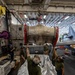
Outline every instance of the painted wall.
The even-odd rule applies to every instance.
[[[23,34],[24,30],[22,25],[11,25],[10,27],[10,31],[12,42],[14,46],[20,47],[20,43],[23,43],[24,38]]]
[[[0,32],[3,32],[1,31],[6,30],[5,18],[2,16],[0,16]]]

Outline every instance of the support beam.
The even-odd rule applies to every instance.
[[[8,5],[9,8],[12,12],[14,10],[22,12],[29,11],[38,11],[38,9],[36,8],[32,8],[28,5],[26,6],[18,5],[20,6],[16,5],[12,6],[13,5]]]
[[[75,8],[69,7],[50,7],[45,11],[50,12],[55,12],[68,13],[75,13]]]
[[[52,12],[56,12],[67,13],[75,13],[75,6],[74,8],[70,7],[60,7],[50,6],[46,9],[48,10],[43,10],[43,8],[40,9],[40,11]],[[36,8],[37,7],[33,8],[29,6],[25,6],[19,5],[20,6],[16,5],[12,6],[13,5],[8,5],[8,6],[11,11],[14,10],[21,12],[32,11],[30,12],[34,11],[32,12],[37,11],[39,10]]]

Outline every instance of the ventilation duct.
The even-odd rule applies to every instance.
[[[51,0],[29,0],[29,2],[32,7],[37,7],[35,8],[41,7],[39,8],[43,9],[41,8],[46,9],[49,7],[50,3]]]
[[[29,0],[30,5],[33,5],[31,6],[35,5],[34,6],[39,5],[41,6],[44,2],[44,0]]]
[[[32,3],[41,3],[45,0],[32,0]]]

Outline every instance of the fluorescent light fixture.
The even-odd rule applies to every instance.
[[[25,18],[28,18],[27,15],[24,15]]]
[[[41,21],[41,23],[44,23],[44,21]]]
[[[31,26],[30,22],[29,21],[25,23],[28,25]]]
[[[67,16],[64,18],[65,20],[69,18],[71,16]]]
[[[11,21],[12,24],[15,24],[13,23],[15,22]]]
[[[44,18],[45,20],[46,16],[45,14],[43,18]]]
[[[29,24],[29,22],[26,23]]]
[[[75,22],[73,23],[74,25],[75,23]]]
[[[60,22],[59,20],[58,24],[62,23]]]

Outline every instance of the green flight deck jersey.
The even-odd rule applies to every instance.
[[[33,62],[31,58],[29,57],[27,57],[28,67],[28,69],[29,75],[41,75],[41,69],[37,64],[37,66],[33,64]]]

